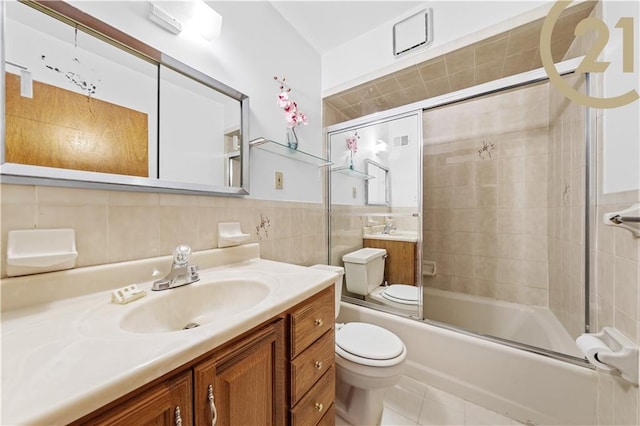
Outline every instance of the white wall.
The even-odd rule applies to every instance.
[[[538,13],[540,17],[553,2],[549,0],[513,1],[441,1],[425,2],[423,7],[417,8],[411,12],[391,18],[388,22],[352,40],[348,41],[323,55],[322,60],[322,95],[327,96],[356,85],[415,64],[444,53],[443,46],[478,31],[512,19],[517,16],[541,7],[545,10]],[[395,23],[427,7],[433,8],[434,44],[427,49],[421,49],[396,58],[392,52],[392,28]],[[502,30],[498,27],[496,33]],[[364,12],[363,19],[367,19]]]
[[[320,57],[288,24],[268,2],[211,2],[216,11],[223,16],[222,33],[216,41],[208,42],[185,33],[176,36],[162,29],[147,19],[150,5],[145,1],[125,2],[71,0],[73,5],[181,61],[248,95],[250,99],[250,140],[261,136],[280,141],[285,141],[286,128],[283,113],[276,102],[279,87],[273,79],[274,75],[285,76],[292,89],[291,96],[309,117],[309,125],[296,128],[300,141],[300,149],[322,156],[322,133],[321,116]],[[251,155],[251,174],[250,189],[252,198],[322,202],[322,180],[317,168],[253,149]],[[274,170],[284,172],[284,190],[274,190]]]
[[[358,149],[353,158],[353,167],[356,171],[365,172],[365,160],[370,159],[389,168],[391,207],[409,207],[418,208],[418,196],[417,185],[419,181],[420,155],[419,123],[416,115],[406,117],[364,126],[357,129],[358,135]],[[365,181],[360,177],[334,172],[331,178],[332,204],[365,205],[364,189]],[[348,166],[350,153],[346,145],[346,138],[354,134],[354,129],[332,134],[330,139],[331,153],[331,159],[335,166]],[[395,146],[394,139],[402,136],[408,136],[409,143],[403,146]],[[380,151],[377,146],[379,141],[384,141],[387,145],[386,150]]]
[[[604,76],[604,97],[608,98],[624,94],[630,90],[635,90],[640,93],[640,68],[639,64],[640,50],[639,36],[640,14],[640,3],[633,1],[604,1],[603,6],[603,18],[609,29],[609,41],[604,51],[604,60],[611,62]],[[603,154],[603,176],[602,189],[603,193],[612,193],[640,189],[640,100],[622,107],[607,109],[602,112],[604,137]],[[633,38],[635,46],[633,72],[623,72],[622,65],[622,51],[623,47],[622,30],[614,27],[621,17],[632,17],[634,21],[634,34]]]

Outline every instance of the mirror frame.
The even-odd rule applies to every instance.
[[[26,5],[81,29],[89,34],[159,66],[163,65],[223,94],[239,101],[241,112],[240,128],[241,164],[241,187],[233,187],[171,181],[148,177],[139,177],[10,163],[5,163],[5,140],[6,136],[5,121],[5,29],[6,9],[4,1],[0,2],[0,35],[2,35],[2,45],[0,51],[0,85],[3,95],[0,102],[0,176],[3,183],[8,183],[122,190],[149,192],[164,192],[192,194],[231,195],[249,195],[249,97],[242,93],[187,65],[61,0],[18,0]]]
[[[373,160],[369,158],[364,159],[365,169],[365,174],[370,175],[370,170],[371,166],[377,167],[385,172],[384,182],[385,188],[385,202],[373,203],[369,201],[369,193],[370,191],[369,186],[373,179],[366,180],[365,185],[365,205],[374,206],[391,206],[390,187],[390,171],[389,167]]]

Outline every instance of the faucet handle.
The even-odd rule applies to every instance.
[[[199,280],[199,266],[197,265],[189,265],[187,270],[188,272],[189,279],[191,282]]]
[[[182,244],[177,246],[174,250],[173,254],[174,258],[174,266],[180,267],[187,266],[190,260],[192,251],[190,247],[186,244]]]

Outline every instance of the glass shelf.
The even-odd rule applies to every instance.
[[[295,150],[288,147],[288,146],[275,141],[263,138],[257,138],[249,142],[249,146],[252,148],[257,148],[282,156],[290,158],[294,160],[321,167],[328,166],[332,164],[331,162],[325,159],[305,152],[300,150]]]
[[[353,177],[359,178],[365,180],[375,179],[375,177],[359,171],[354,169],[352,169],[346,166],[338,166],[340,167],[335,167],[331,169],[332,172],[336,172],[347,175]]]

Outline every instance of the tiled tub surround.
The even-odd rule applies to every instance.
[[[549,307],[574,339],[584,332],[585,316],[585,269],[585,177],[586,153],[585,108],[574,102],[569,101],[551,85],[549,92],[549,145],[547,169],[548,176],[547,197],[548,209],[540,214],[546,216],[547,224],[549,299]],[[585,80],[583,76],[566,76],[565,80],[578,91],[585,92]]]
[[[206,323],[197,328],[179,332],[139,334],[122,331],[118,325],[128,312],[152,298],[169,297],[180,289],[157,292],[150,291],[153,270],[168,271],[172,256],[166,256],[22,277],[2,279],[2,290],[2,424],[66,424],[165,374],[279,314],[321,290],[334,284],[335,274],[325,271],[261,259],[258,243],[243,246],[194,252],[192,260],[201,267],[200,282],[190,286],[204,285],[208,280],[253,279],[268,283],[269,292],[265,299],[250,309],[225,316],[225,320]],[[142,299],[126,305],[109,304],[110,290],[127,285],[136,282],[149,293]]]
[[[271,201],[243,198],[168,194],[3,184],[0,186],[2,238],[1,257],[6,260],[6,238],[8,230],[43,228],[75,228],[78,254],[77,267],[90,266],[170,254],[178,244],[187,243],[194,250],[217,248],[217,223],[232,221],[241,222],[242,231],[251,235],[249,242],[259,242],[263,258],[303,265],[326,263],[326,215],[323,204]],[[5,263],[2,261],[2,276],[6,276]]]
[[[426,286],[484,296],[506,301],[546,307],[548,302],[547,198],[548,164],[548,84],[536,84],[426,111],[423,115],[424,154],[423,169],[423,222],[424,236],[423,259],[437,262],[438,274],[434,277],[424,277]]]

